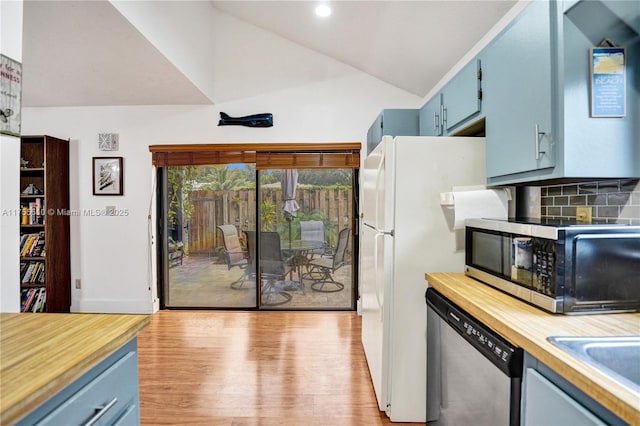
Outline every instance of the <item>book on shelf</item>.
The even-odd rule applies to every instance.
[[[34,257],[43,256],[45,245],[45,235],[44,231],[38,232],[40,233],[24,234],[21,236],[20,249],[21,257]]]
[[[23,205],[21,209],[21,225],[37,225],[45,223],[43,219],[44,217],[43,213],[44,211],[44,204],[41,198],[35,198],[34,201],[28,203],[28,205]]]
[[[20,307],[20,312],[44,312],[46,303],[47,295],[47,290],[43,287],[38,287],[36,288],[30,288],[22,290],[22,301]]]
[[[45,267],[44,263],[40,262],[38,262],[38,263],[34,269],[34,270],[31,277],[31,282],[36,283],[45,283]]]
[[[46,292],[45,287],[38,288],[39,289],[37,297],[32,307],[32,312],[42,312],[44,308],[44,299]]]
[[[37,240],[31,252],[30,256],[36,257],[43,256],[44,256],[45,243],[44,232],[41,232],[39,235]]]
[[[21,303],[21,307],[20,311],[25,313],[27,309],[30,304],[30,302],[36,289],[30,288],[32,289],[24,289],[22,292]]]
[[[21,237],[20,252],[21,257],[26,257],[28,252],[29,252],[31,245],[35,243],[36,239],[38,238],[38,234],[25,234]]]
[[[44,284],[45,280],[45,267],[44,262],[38,261],[30,261],[24,263],[28,264],[25,267],[21,266],[21,274],[20,278],[22,284],[31,283]]]
[[[45,308],[46,298],[46,291],[45,287],[35,288],[25,289],[22,291],[21,306],[21,312],[44,312]]]

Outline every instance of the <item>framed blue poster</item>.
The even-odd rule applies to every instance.
[[[591,77],[591,117],[624,117],[626,114],[626,64],[625,62],[626,52],[624,47],[595,47],[590,49]]]

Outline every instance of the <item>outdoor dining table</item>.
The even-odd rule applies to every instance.
[[[297,282],[292,279],[292,282],[296,283],[296,290],[300,290],[304,292],[304,286],[302,278],[302,268],[308,264],[308,253],[313,250],[322,249],[324,245],[323,241],[305,240],[295,240],[291,241],[283,241],[281,245],[281,250],[286,254],[289,259],[289,264],[294,267],[295,272],[297,273],[298,278]]]

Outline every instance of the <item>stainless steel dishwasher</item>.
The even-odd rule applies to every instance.
[[[520,404],[523,351],[508,342],[485,325],[461,309],[431,287],[426,291],[427,315],[427,421],[428,425],[449,426],[493,426],[520,425]]]

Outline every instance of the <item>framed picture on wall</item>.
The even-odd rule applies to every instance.
[[[2,76],[0,79],[0,133],[16,136],[20,136],[21,128],[21,90],[22,68],[21,63],[10,58],[4,55],[0,54],[0,72]]]
[[[123,195],[123,157],[93,157],[93,195],[110,195],[114,196]]]
[[[590,49],[591,69],[591,117],[626,117],[626,49],[623,47],[606,47],[601,46]]]

